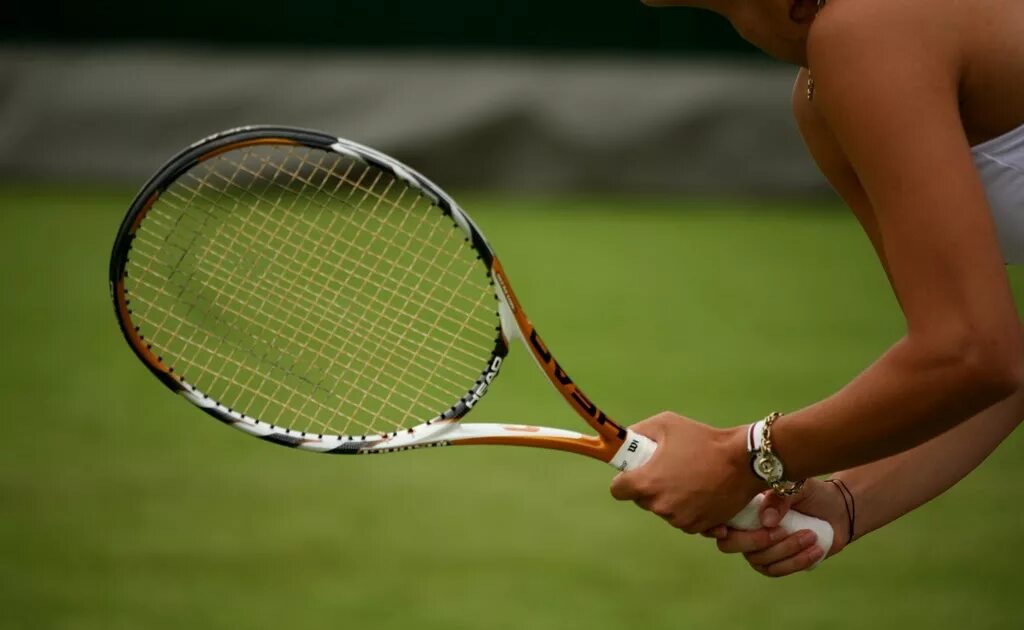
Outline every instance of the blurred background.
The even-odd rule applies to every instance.
[[[0,460],[0,628],[746,628],[1021,628],[1018,536],[1024,531],[1021,438],[1014,435],[982,468],[949,493],[805,575],[772,581],[606,494],[611,471],[589,461],[553,453],[497,448],[439,449],[370,460],[311,456],[240,438],[168,393],[142,368],[122,341],[110,308],[105,276],[110,244],[136,189],[173,153],[210,132],[244,124],[275,123],[320,129],[382,149],[405,160],[455,194],[500,252],[522,302],[567,370],[610,414],[627,424],[667,408],[725,427],[816,401],[838,389],[903,334],[900,314],[869,244],[810,163],[789,115],[793,69],[761,57],[714,15],[690,9],[652,9],[635,2],[462,0],[369,2],[310,0],[287,3],[181,0],[175,3],[8,3],[0,7],[0,266],[3,272],[1,393],[7,414]],[[523,355],[515,355],[473,418],[572,427],[578,422]],[[1015,297],[1024,305],[1024,276],[1011,269]]]
[[[532,0],[361,3],[318,0],[284,3],[187,0],[140,9],[138,3],[110,0],[96,4],[67,3],[7,6],[2,31],[9,43],[0,57],[5,99],[0,128],[0,173],[30,177],[141,179],[187,140],[240,124],[279,123],[322,129],[389,151],[423,169],[448,186],[520,192],[710,192],[805,193],[823,191],[790,120],[788,96],[794,72],[758,56],[717,15],[691,10],[655,10],[629,0],[598,8],[583,0],[555,3]]]

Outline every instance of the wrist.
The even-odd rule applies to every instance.
[[[780,496],[792,496],[799,493],[806,481],[802,479],[794,481],[787,473],[786,467],[774,448],[774,441],[772,437],[772,428],[775,422],[784,415],[778,412],[773,412],[761,420],[751,424],[747,430],[747,452],[750,459],[752,472],[766,483]]]
[[[831,500],[838,506],[835,511],[841,515],[831,524],[835,532],[835,546],[837,551],[851,543],[856,535],[856,500],[848,486],[840,477],[832,477],[825,480],[824,486],[831,490]]]
[[[722,430],[722,438],[729,465],[733,472],[733,476],[742,486],[747,494],[752,497],[770,488],[766,482],[754,474],[751,464],[750,456],[747,449],[748,435],[748,426],[741,426]]]

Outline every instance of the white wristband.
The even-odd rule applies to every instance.
[[[748,454],[753,455],[761,450],[763,443],[763,433],[766,420],[763,419],[753,423],[748,427],[747,438],[747,450]]]

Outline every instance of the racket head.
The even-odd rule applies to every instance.
[[[480,231],[443,191],[413,170],[367,147],[314,131],[282,127],[249,127],[225,131],[197,142],[170,160],[140,191],[122,222],[111,254],[110,281],[115,310],[123,335],[138,357],[160,381],[220,421],[273,442],[327,452],[356,452],[415,429],[425,435],[434,423],[459,419],[477,402],[496,375],[509,346],[500,328],[491,276],[492,252]],[[412,358],[395,354],[415,350],[414,334],[427,330],[405,325],[415,312],[429,312],[437,332],[461,355],[444,357],[435,343]],[[316,370],[345,369],[348,398],[362,398],[362,411],[351,408],[323,382],[297,372],[303,360]],[[453,265],[472,286],[475,301],[469,313],[460,310],[458,278],[452,280]],[[386,359],[352,343],[359,333],[387,347]],[[375,382],[353,363],[384,362]],[[374,420],[384,410],[406,412],[384,425]],[[293,358],[290,365],[266,363],[260,353]],[[328,225],[344,233],[349,242],[330,244]],[[394,290],[390,302],[373,292],[374,282]],[[282,416],[286,408],[314,419],[312,423]],[[401,265],[421,265],[419,275],[401,274]],[[426,381],[427,374],[449,378],[444,387]],[[445,277],[447,283],[426,284],[429,273]],[[458,333],[475,336],[471,353]],[[248,393],[232,386],[231,380],[247,380]],[[347,298],[344,316],[329,312]],[[308,259],[296,260],[302,247],[312,248]],[[436,359],[448,359],[447,366],[423,367]],[[236,363],[233,374],[215,362]],[[291,326],[290,344],[280,347]],[[319,395],[318,405],[301,399]],[[246,336],[255,338],[251,347],[244,347]],[[336,415],[329,407],[332,402],[341,406]],[[280,293],[275,305],[266,296]],[[352,286],[353,277],[365,286]]]
[[[150,179],[133,201],[114,242],[109,273],[115,312],[125,339],[141,361],[166,386],[220,421],[272,443],[314,451],[341,454],[383,452],[455,443],[528,445],[572,451],[609,461],[627,435],[582,394],[552,356],[524,314],[495,255],[480,230],[450,196],[415,170],[371,148],[315,131],[279,126],[257,126],[228,130],[200,140],[175,156]],[[514,336],[522,338],[549,380],[599,435],[508,425],[458,425],[496,379]]]

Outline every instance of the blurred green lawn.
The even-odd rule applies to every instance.
[[[980,470],[946,496],[858,544],[812,573],[774,582],[755,574],[735,557],[722,557],[703,539],[687,537],[606,493],[612,470],[580,457],[508,448],[438,449],[372,459],[314,456],[244,439],[166,392],[135,359],[118,333],[105,285],[109,247],[132,191],[10,186],[0,188],[4,360],[0,372],[5,415],[0,469],[0,628],[367,628],[438,629],[601,628],[1004,628],[1023,625],[1020,535],[1024,530],[1024,442],[1013,436]],[[583,201],[513,201],[469,196],[464,202],[502,257],[524,306],[570,374],[610,413],[626,423],[667,408],[725,426],[809,403],[839,388],[901,334],[901,321],[882,274],[854,220],[836,208],[791,204],[649,200]],[[523,354],[517,353],[473,418],[574,427],[576,420]],[[1024,305],[1024,274],[1015,274],[1015,293]]]

